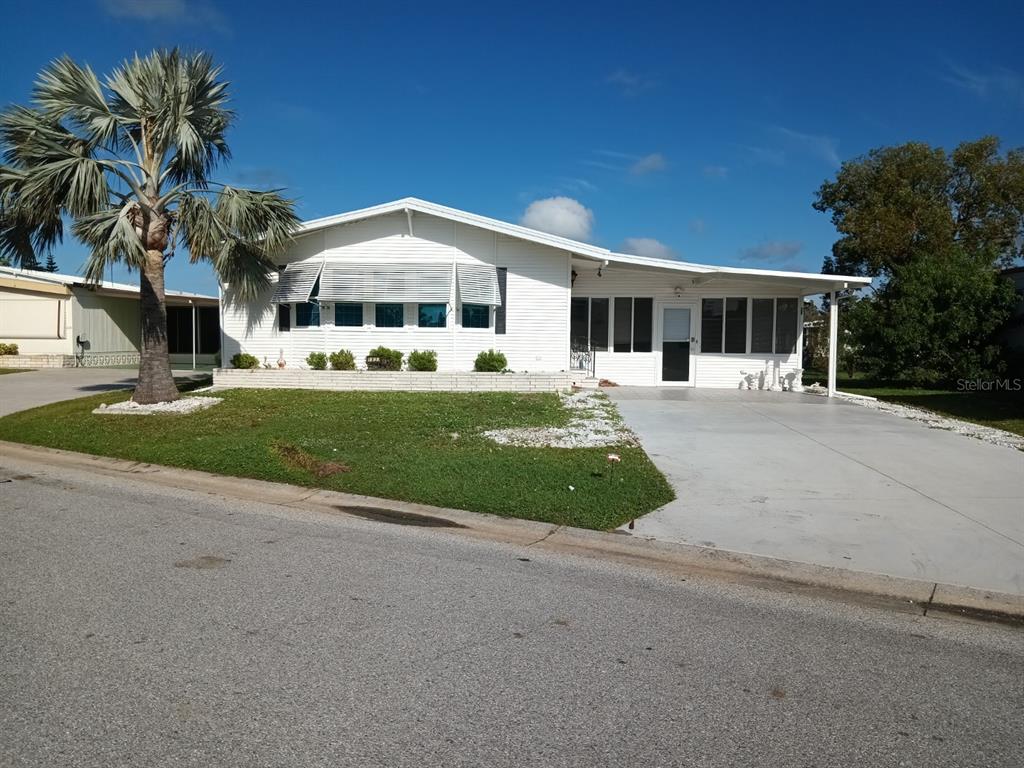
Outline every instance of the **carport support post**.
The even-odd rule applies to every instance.
[[[829,345],[827,391],[828,398],[836,395],[838,338],[838,303],[836,291],[830,291],[829,296]]]

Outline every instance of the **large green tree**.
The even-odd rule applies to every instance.
[[[852,345],[858,349],[859,364],[880,377],[923,383],[944,383],[997,371],[1000,367],[1000,349],[994,336],[1009,315],[1016,298],[1011,284],[997,272],[1024,257],[1024,149],[1014,149],[1001,154],[998,140],[991,137],[959,145],[952,153],[917,142],[872,150],[864,157],[844,163],[834,179],[822,184],[813,207],[829,214],[840,235],[823,267],[827,273],[869,275],[877,277],[872,294],[858,301],[850,328]]]
[[[37,77],[30,106],[11,106],[0,115],[0,253],[23,265],[37,263],[36,255],[63,240],[65,222],[90,250],[85,269],[87,278],[100,281],[108,264],[119,261],[140,274],[141,354],[138,383],[132,399],[143,404],[177,398],[168,356],[164,278],[165,264],[183,244],[191,262],[207,261],[239,300],[249,299],[268,285],[274,254],[286,245],[298,224],[292,202],[275,191],[256,191],[218,183],[209,176],[230,155],[225,134],[234,120],[221,70],[206,53],[184,54],[176,50],[161,50],[123,62],[102,82],[91,69],[64,57],[53,62]]]

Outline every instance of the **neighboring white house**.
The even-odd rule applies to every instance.
[[[224,360],[241,350],[273,363],[282,355],[289,367],[304,367],[309,352],[350,349],[359,361],[379,344],[407,352],[428,349],[437,352],[439,371],[469,371],[479,351],[493,348],[506,354],[511,370],[535,372],[579,371],[580,378],[604,378],[619,384],[710,387],[771,386],[796,377],[801,365],[802,297],[867,285],[867,278],[711,266],[624,254],[412,198],[304,223],[294,244],[280,259],[277,285],[253,302],[234,302],[229,285],[222,287],[222,325]]]
[[[138,287],[114,282],[90,283],[83,277],[0,266],[0,343],[17,343],[22,364],[28,367],[55,367],[129,365],[138,364],[141,327]],[[167,290],[168,338],[173,365],[192,365],[194,347],[197,363],[212,364],[220,344],[218,297]],[[14,365],[8,359],[3,365]]]

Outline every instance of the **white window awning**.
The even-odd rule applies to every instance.
[[[491,265],[479,264],[457,264],[457,277],[459,298],[462,303],[501,306],[501,300],[497,276],[497,268]]]
[[[288,264],[280,275],[272,299],[272,303],[282,304],[301,303],[308,302],[316,281],[320,277],[323,261],[306,261]]]
[[[398,264],[376,265],[332,263],[328,262],[325,266],[321,280],[319,299],[323,302],[411,303],[448,303],[450,299],[452,276],[451,264]]]

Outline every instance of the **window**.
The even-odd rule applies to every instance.
[[[724,300],[720,298],[709,299],[705,297],[702,301],[701,346],[700,352],[705,353],[720,353],[722,349],[723,319],[723,308]]]
[[[419,304],[418,326],[425,328],[442,328],[446,326],[447,304]]]
[[[465,328],[489,328],[490,312],[490,306],[478,304],[463,304],[462,309],[462,326]]]
[[[291,304],[280,304],[278,307],[278,325],[279,331],[286,332],[290,330],[291,322]]]
[[[211,354],[219,351],[221,342],[219,309],[215,307],[200,307],[197,312],[198,330],[198,351],[202,354]]]
[[[497,267],[497,277],[500,300],[500,306],[495,308],[495,334],[506,334],[506,317],[507,295],[506,285],[507,283],[507,267]]]
[[[609,298],[592,298],[590,310],[590,344],[595,350],[604,351],[608,350],[609,323]]]
[[[335,326],[346,327],[361,327],[363,324],[363,307],[361,303],[343,302],[339,302],[334,305],[334,322]]]
[[[296,304],[296,327],[315,327],[320,325],[320,311],[319,304],[313,301]]]
[[[169,353],[176,354],[191,353],[193,344],[192,313],[192,307],[167,307],[167,336]]]
[[[797,339],[799,330],[798,325],[799,312],[798,299],[794,298],[780,298],[776,300],[775,349],[776,354],[794,354],[796,350]]]
[[[752,302],[751,345],[750,349],[751,353],[760,354],[773,352],[773,335],[774,299],[754,298]]]
[[[375,323],[377,327],[387,328],[404,326],[404,305],[391,303],[383,304],[379,303],[375,305]]]
[[[746,341],[747,337],[747,298],[730,297],[725,299],[725,329],[724,352],[732,354],[741,354],[746,353],[747,349]]]
[[[627,353],[632,351],[632,336],[633,302],[632,297],[616,297],[614,304],[613,350],[618,353],[623,352]]]
[[[633,313],[633,352],[652,352],[653,307],[653,298],[635,298],[633,302],[634,306]]]
[[[570,310],[570,336],[571,346],[578,348],[585,348],[589,346],[589,298],[572,298]]]

